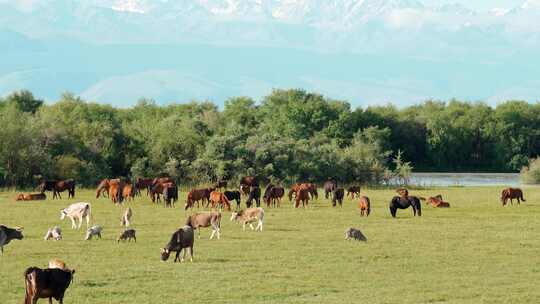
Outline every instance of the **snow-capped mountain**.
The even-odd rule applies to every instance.
[[[531,91],[534,75],[540,74],[530,62],[535,62],[540,46],[540,0],[525,0],[515,7],[476,11],[459,4],[428,6],[420,0],[66,0],[0,0],[0,42],[8,41],[10,46],[0,48],[0,52],[28,54],[27,63],[5,56],[0,58],[0,92],[0,96],[15,88],[32,87],[49,90],[71,90],[96,99],[119,98],[125,82],[135,82],[152,92],[165,91],[164,99],[174,96],[179,98],[203,97],[222,99],[226,96],[244,94],[260,96],[273,87],[293,86],[331,93],[343,98],[374,101],[380,94],[381,100],[398,99],[403,95],[409,100],[425,97],[453,97],[486,98],[498,95],[498,84],[508,85],[503,92],[520,92],[522,97]],[[173,66],[181,59],[167,51],[172,48],[178,53],[190,46],[210,46],[182,55],[199,65]],[[267,59],[259,58],[264,64],[247,60],[266,49],[279,50],[283,57]],[[504,78],[500,70],[525,67],[521,83]],[[320,61],[339,62],[340,71],[328,66],[329,72],[307,69],[321,66]],[[225,64],[237,60],[239,65],[246,61],[261,68],[244,67],[244,72]],[[51,52],[51,58],[35,61],[37,51]],[[63,82],[59,79],[57,84],[49,83],[60,75],[58,71],[71,71]],[[345,73],[353,62],[363,62],[356,72]],[[466,75],[477,75],[466,68],[472,66],[481,70],[475,79],[466,79]],[[82,72],[70,70],[87,61],[91,62]],[[301,73],[283,67],[277,68],[283,62],[298,68]],[[363,60],[377,55],[376,66]],[[145,93],[125,88],[129,95]],[[54,58],[57,54],[65,55],[66,62]],[[198,90],[176,90],[187,85]],[[345,65],[340,58],[353,55]],[[416,62],[417,66],[408,71],[409,62]],[[72,55],[74,48],[86,56]],[[287,71],[292,78],[283,77],[282,70]],[[69,58],[79,58],[67,67]],[[109,53],[117,56],[111,63]],[[47,66],[48,61],[55,62],[56,66]]]

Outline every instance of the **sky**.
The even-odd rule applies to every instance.
[[[427,4],[439,4],[454,3],[458,2],[472,9],[484,11],[489,10],[495,7],[500,8],[513,8],[522,4],[525,0],[421,0]]]

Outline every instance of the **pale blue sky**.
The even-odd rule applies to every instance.
[[[457,2],[461,3],[467,7],[477,10],[488,10],[495,7],[506,8],[513,8],[519,6],[527,0],[421,0],[427,4],[436,4],[453,3]]]

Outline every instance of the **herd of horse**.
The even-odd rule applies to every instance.
[[[245,203],[248,208],[252,206],[261,207],[261,200],[269,207],[280,207],[285,193],[285,187],[267,182],[263,192],[260,185],[265,180],[255,176],[245,176],[240,179],[239,190],[228,190],[221,192],[222,189],[226,189],[228,184],[227,180],[221,180],[209,187],[192,189],[188,192],[186,202],[184,206],[185,210],[196,207],[215,208],[231,210],[231,202],[236,201],[236,209],[240,208],[242,195],[246,197]],[[165,207],[174,207],[178,199],[178,187],[176,181],[169,177],[158,177],[154,178],[138,178],[133,181],[120,178],[112,179],[103,179],[98,185],[96,191],[96,198],[108,196],[114,204],[120,204],[125,201],[130,201],[145,191],[153,203],[159,203],[163,197]],[[391,216],[395,218],[398,210],[411,208],[414,216],[422,216],[421,201],[426,201],[427,204],[437,208],[450,208],[450,203],[444,201],[441,195],[427,198],[410,195],[407,189],[401,188],[395,192],[399,193],[390,200],[389,207]],[[369,216],[371,209],[370,198],[360,194],[360,186],[351,186],[346,189],[339,187],[336,179],[329,179],[323,184],[324,198],[332,200],[332,206],[342,205],[345,196],[353,199],[358,198],[358,208],[362,216]],[[46,180],[41,182],[38,186],[40,193],[34,194],[19,194],[15,199],[20,200],[41,200],[46,198],[45,191],[53,191],[53,198],[61,198],[61,193],[67,190],[69,199],[75,197],[75,182],[72,178],[67,180],[54,181]],[[291,186],[287,196],[295,208],[308,207],[310,200],[318,199],[318,188],[316,184],[309,182],[305,183],[296,183]],[[520,201],[525,201],[522,190],[518,188],[506,188],[501,193],[501,202],[504,207],[509,201],[512,205],[515,198],[520,205]]]

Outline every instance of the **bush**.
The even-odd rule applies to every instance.
[[[535,158],[537,159],[533,159],[529,160],[529,162],[528,166],[525,166],[521,169],[520,176],[521,181],[526,184],[540,184],[540,158]]]

